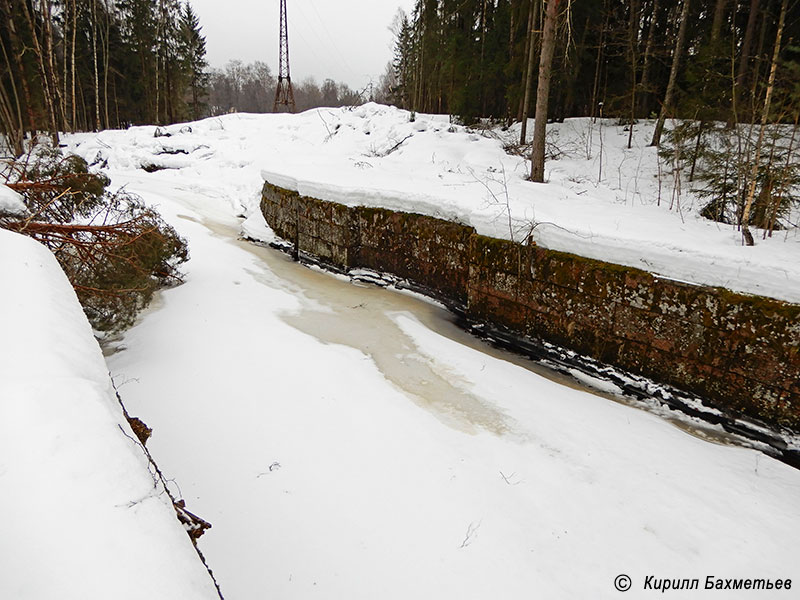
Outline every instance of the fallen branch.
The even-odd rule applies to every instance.
[[[22,194],[29,213],[23,217],[6,216],[0,219],[0,227],[29,236],[46,246],[53,252],[70,281],[90,321],[96,330],[105,331],[119,330],[131,324],[138,311],[147,305],[157,288],[182,281],[178,266],[189,258],[186,243],[155,211],[147,207],[135,196],[121,192],[112,195],[105,192],[108,178],[84,172],[87,164],[76,156],[31,164],[19,163],[12,170],[17,180],[9,184]]]

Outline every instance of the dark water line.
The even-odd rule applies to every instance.
[[[474,322],[466,318],[465,308],[424,287],[388,274],[359,269],[348,272],[330,265],[303,251],[296,252],[295,245],[281,240],[270,244],[271,247],[289,255],[297,262],[349,277],[352,281],[377,285],[381,287],[412,291],[441,302],[449,311],[448,321],[469,334],[472,340],[484,343],[466,343],[464,339],[436,327],[432,328],[454,340],[532,371],[558,383],[658,414],[683,430],[707,441],[756,449],[800,470],[800,449],[791,447],[788,440],[797,436],[797,432],[780,430],[758,421],[734,416],[716,406],[710,406],[706,399],[602,363],[596,360],[548,343],[522,337],[489,323]],[[577,371],[592,379],[613,384],[620,393],[610,393],[576,378],[572,371]],[[664,409],[669,409],[675,416],[664,416]],[[247,240],[257,245],[264,246],[256,240]],[[662,411],[654,411],[653,406],[661,407]]]

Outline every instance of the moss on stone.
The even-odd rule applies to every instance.
[[[800,425],[800,388],[785,383],[799,379],[800,305],[708,287],[664,280],[640,269],[478,234],[471,227],[425,215],[364,206],[353,207],[314,199],[264,183],[261,208],[278,235],[292,240],[301,219],[301,233],[312,236],[300,245],[336,266],[373,268],[405,278],[443,300],[467,305],[469,317],[505,327],[521,335],[537,337],[696,393],[741,413],[792,426]],[[762,368],[767,364],[775,376],[767,377]]]

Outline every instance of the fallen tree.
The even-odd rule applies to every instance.
[[[52,251],[70,280],[91,323],[96,330],[106,332],[117,331],[130,325],[138,312],[146,306],[159,287],[179,283],[183,280],[178,267],[189,258],[186,241],[151,208],[145,206],[137,196],[123,191],[112,193],[106,191],[110,181],[103,175],[89,172],[85,160],[73,155],[64,156],[53,149],[10,163],[6,172],[6,185],[21,194],[28,211],[28,215],[0,217],[0,226],[34,238]]]

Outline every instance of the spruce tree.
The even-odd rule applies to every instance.
[[[206,53],[206,39],[201,33],[201,28],[199,20],[188,2],[182,7],[179,30],[181,43],[180,48],[180,56],[183,70],[187,77],[190,98],[189,105],[189,115],[192,120],[196,120],[204,114],[205,104],[202,100],[207,94],[208,79]]]

